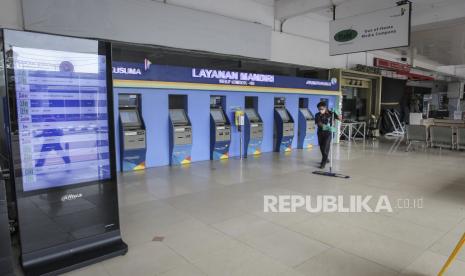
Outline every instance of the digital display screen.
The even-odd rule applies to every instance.
[[[12,50],[18,123],[20,157],[21,161],[23,191],[29,191],[57,187],[80,183],[107,179],[111,178],[107,105],[106,57],[95,53],[72,51],[47,50],[43,49],[12,46]]]
[[[173,124],[187,124],[188,121],[184,110],[182,109],[170,109],[170,118]]]
[[[216,123],[225,123],[225,121],[226,121],[224,116],[222,110],[218,109],[211,109],[211,111],[210,112],[213,119]]]
[[[260,121],[260,120],[257,113],[256,113],[255,109],[250,108],[246,108],[248,109],[245,109],[245,112],[249,120],[249,121],[254,122]]]
[[[138,103],[138,95],[134,94],[120,94],[118,98],[119,98],[119,106],[122,107],[137,107]]]
[[[120,110],[120,114],[121,122],[125,125],[127,125],[140,126],[140,122],[138,114],[136,110]]]
[[[309,120],[313,120],[314,118],[313,116],[307,108],[301,108],[300,110],[303,115],[304,115],[305,119]]]
[[[287,122],[289,121],[289,117],[286,109],[284,108],[277,108],[276,110],[280,116],[282,118],[283,122]]]

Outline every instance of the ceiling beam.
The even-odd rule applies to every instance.
[[[420,12],[417,10],[415,10],[415,3],[413,7],[412,26],[419,26],[423,25],[427,26],[430,24],[445,22],[465,20],[464,9],[465,11],[465,1],[461,0],[454,0],[449,2],[450,4],[438,7],[432,7],[429,9],[424,9]],[[416,28],[421,29],[421,26]]]
[[[331,7],[333,1],[329,0],[310,0],[312,1],[306,0],[277,0],[275,4],[275,19],[276,19],[282,22],[290,18],[306,14],[312,12],[316,12]]]

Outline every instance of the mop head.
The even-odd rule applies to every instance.
[[[351,177],[350,176],[337,173],[330,172],[324,171],[314,171],[311,173],[324,176],[335,177],[347,179]]]

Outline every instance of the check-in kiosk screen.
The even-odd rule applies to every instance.
[[[289,122],[289,117],[286,109],[284,108],[278,108],[276,109],[281,118],[282,118],[283,122]]]
[[[313,120],[314,119],[312,115],[307,108],[301,108],[300,110],[303,115],[304,115],[305,119],[309,120]]]
[[[249,109],[245,109],[245,113],[246,113],[248,118],[251,122],[255,122],[260,121],[260,120],[257,113],[256,113],[255,109],[247,108]]]
[[[119,97],[119,105],[125,107],[136,107],[138,103],[137,102],[137,95],[132,94],[120,94]]]
[[[211,109],[211,111],[210,112],[213,119],[216,123],[225,123],[225,121],[226,121],[223,113],[221,109]]]
[[[141,125],[138,114],[136,110],[120,110],[120,116],[122,124],[128,126],[139,126]]]
[[[12,53],[14,68],[20,154],[22,174],[21,180],[24,192],[107,179],[111,178],[107,105],[106,56],[98,54],[98,42],[90,41],[83,52],[71,52],[12,46]],[[95,49],[95,53],[91,53],[91,49]]]
[[[170,118],[173,124],[187,124],[188,122],[186,114],[184,110],[182,109],[170,109],[169,114],[170,112]]]

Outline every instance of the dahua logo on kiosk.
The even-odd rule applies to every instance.
[[[83,197],[82,193],[78,193],[74,194],[68,194],[61,197],[61,201],[63,202],[68,201],[75,200],[75,199]]]
[[[347,30],[342,30],[338,32],[334,35],[334,39],[338,42],[348,42],[356,38],[358,34],[359,33],[355,30],[351,29],[345,29]]]

